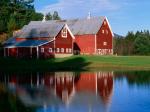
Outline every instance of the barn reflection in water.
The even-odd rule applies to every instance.
[[[103,111],[108,109],[111,99],[113,92],[113,72],[83,72],[79,73],[75,72],[58,72],[42,73],[36,72],[38,73],[25,74],[21,74],[1,75],[0,78],[0,82],[5,84],[9,91],[14,94],[17,95],[24,105],[28,107],[32,106],[37,107],[37,112],[48,111],[56,110],[59,111],[63,110],[64,112],[67,108],[68,112],[69,110],[73,112],[76,111],[91,111],[91,110],[95,111],[99,110]]]

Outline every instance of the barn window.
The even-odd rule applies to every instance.
[[[58,54],[60,51],[58,47],[57,50]]]
[[[104,30],[102,30],[103,35],[104,34]]]
[[[64,53],[64,48],[61,48],[61,52]]]
[[[70,49],[69,47],[69,53],[73,52],[72,51],[71,47]]]
[[[106,30],[106,34],[108,34],[108,30]]]
[[[44,52],[44,48],[41,48],[41,52],[43,53]]]
[[[104,21],[104,25],[106,25],[106,21]]]
[[[49,47],[49,52],[52,53],[53,52],[51,47],[50,49]]]
[[[107,44],[107,42],[103,42],[103,45],[106,46]]]
[[[69,48],[66,48],[66,52],[67,54],[69,50],[67,49]]]
[[[62,37],[66,38],[67,36],[67,28],[63,28],[61,33],[62,35]]]

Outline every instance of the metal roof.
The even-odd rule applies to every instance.
[[[96,34],[99,30],[100,29],[105,18],[106,17],[100,16],[102,17],[92,17],[89,19],[86,18],[82,19],[63,20],[51,20],[43,22],[41,21],[31,21],[29,24],[24,26],[21,30],[16,36],[17,37],[24,38],[28,38],[45,37],[52,37],[52,38],[56,36],[57,36],[57,35],[66,23],[69,27],[69,28],[73,34],[74,35],[92,34]]]
[[[16,42],[16,43],[12,45],[6,46],[4,46],[8,48],[15,47],[37,47],[38,46],[46,43],[50,41],[44,40],[24,40],[26,41]]]
[[[15,37],[11,37],[6,41],[2,43],[5,45],[10,44],[14,44],[16,41]]]
[[[49,23],[45,22],[37,21],[33,21],[31,22],[27,25],[22,28],[20,32],[15,35],[15,37],[22,38],[30,38],[45,37],[52,37],[52,38],[56,36],[57,36],[57,35],[63,27],[65,24],[63,23],[58,23],[60,24],[53,22],[47,22]]]
[[[89,34],[97,34],[97,33],[101,27],[103,22],[105,18],[106,17],[92,17],[89,19],[79,19],[69,20],[66,22],[68,25],[71,31],[74,35],[78,35]]]

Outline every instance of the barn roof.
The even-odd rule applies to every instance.
[[[7,41],[3,42],[3,45],[14,44],[16,42],[16,38],[14,37],[10,37]]]
[[[85,18],[83,19],[79,19],[63,20],[51,20],[43,22],[41,21],[32,21],[27,25],[24,26],[19,33],[17,33],[16,37],[24,38],[28,38],[45,37],[53,37],[57,36],[57,35],[66,23],[69,27],[69,28],[73,34],[73,35],[77,35],[92,34],[97,34],[97,33],[101,27],[103,22],[105,18],[106,17],[100,16],[102,17],[92,17],[89,19]]]
[[[103,22],[105,18],[106,17],[92,17],[89,19],[85,18],[87,19],[81,19],[67,20],[66,22],[69,27],[71,31],[74,35],[78,35],[91,34],[97,34],[97,33],[101,27]]]
[[[8,48],[15,47],[36,47],[46,43],[50,41],[44,40],[26,40],[24,41],[16,42],[16,43],[12,45],[6,46],[4,46]]]
[[[26,38],[30,38],[45,37],[49,37],[53,38],[53,37],[57,36],[57,35],[63,27],[65,24],[63,23],[59,23],[59,24],[54,22],[50,22],[46,23],[48,22],[35,21],[37,22],[33,21],[31,22],[27,25],[24,26],[19,33],[16,34],[15,37]]]

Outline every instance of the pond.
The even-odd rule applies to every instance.
[[[110,71],[97,71],[93,72],[52,72],[20,73],[0,73],[0,112],[150,112],[150,71],[117,71],[118,72]]]

